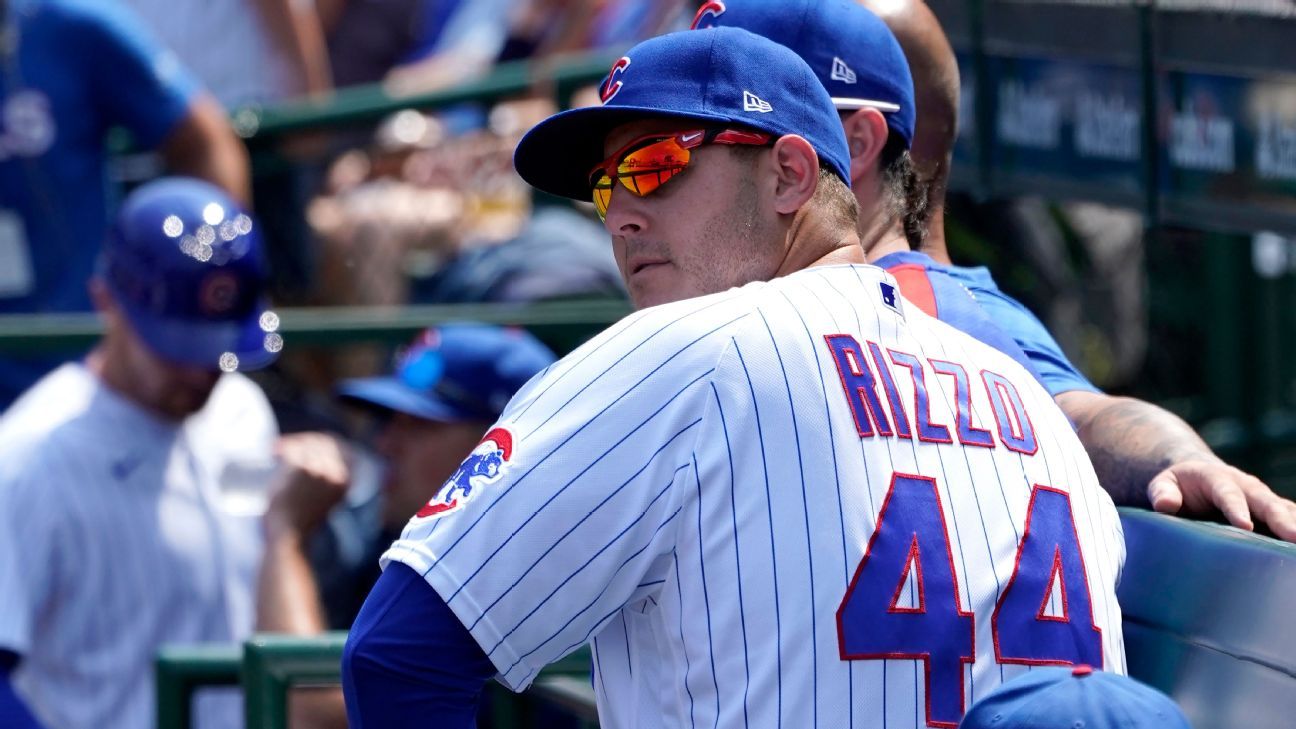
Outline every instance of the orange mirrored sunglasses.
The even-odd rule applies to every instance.
[[[593,201],[600,220],[604,220],[612,195],[614,180],[619,180],[627,190],[639,197],[646,196],[683,171],[691,162],[691,150],[706,144],[717,144],[763,146],[771,142],[772,134],[728,129],[695,129],[664,135],[659,133],[642,136],[631,141],[591,170],[590,177]]]

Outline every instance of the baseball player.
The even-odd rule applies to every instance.
[[[0,690],[0,725],[15,726],[147,728],[155,726],[154,663],[158,647],[169,642],[232,642],[249,636],[253,623],[253,589],[260,546],[255,490],[230,480],[251,462],[267,460],[278,429],[263,393],[243,375],[222,370],[252,369],[269,363],[280,345],[272,314],[263,310],[259,235],[252,220],[220,189],[196,180],[172,178],[149,183],[128,196],[110,230],[91,293],[104,321],[104,337],[82,362],[66,364],[36,383],[0,420]],[[242,726],[236,696],[200,696],[195,711],[203,726]]]
[[[556,359],[550,350],[524,330],[461,321],[427,329],[402,350],[390,375],[346,380],[338,386],[339,397],[380,417],[381,423],[372,444],[384,464],[380,489],[373,489],[373,497],[329,517],[330,509],[342,502],[350,481],[366,477],[362,468],[350,469],[346,444],[325,433],[293,433],[280,440],[281,462],[294,474],[269,502],[266,521],[267,552],[261,573],[259,599],[275,620],[267,629],[305,634],[349,628],[378,574],[378,560],[415,512],[422,508],[477,444],[483,431],[498,417],[514,392]]]
[[[139,150],[156,150],[170,173],[204,178],[223,187],[237,199],[246,200],[249,194],[247,150],[230,126],[226,111],[175,58],[142,29],[142,20],[119,3],[88,0],[0,0],[0,24],[5,34],[0,72],[0,262],[0,313],[75,312],[92,310],[85,283],[92,273],[103,234],[115,203],[113,174],[107,153],[109,129],[127,128]],[[0,357],[0,407],[6,407],[43,375],[73,357],[66,353]]]
[[[258,580],[258,630],[315,636],[329,628],[348,630],[379,574],[379,559],[414,513],[422,508],[477,444],[481,435],[500,414],[512,395],[527,381],[554,361],[554,354],[524,330],[461,321],[424,330],[400,352],[394,371],[385,376],[345,380],[338,387],[339,396],[383,419],[372,444],[384,464],[380,488],[367,488],[377,479],[359,448],[323,432],[292,433],[281,438],[277,448],[284,475],[268,506],[264,520],[266,549]],[[341,692],[315,692],[288,707],[296,726],[346,726]],[[370,498],[355,499],[368,491]]]
[[[693,27],[742,27],[786,45],[807,61],[833,98],[853,152],[853,189],[861,207],[859,229],[870,260],[895,275],[906,297],[928,313],[1033,366],[1033,371],[1074,423],[1105,487],[1117,503],[1200,517],[1222,513],[1233,525],[1252,530],[1255,516],[1281,538],[1296,541],[1296,504],[1279,496],[1259,480],[1221,461],[1184,420],[1148,402],[1101,393],[1066,357],[1040,321],[1021,304],[1000,291],[986,269],[952,266],[945,246],[943,206],[958,111],[958,70],[952,51],[932,12],[921,1],[862,3],[880,12],[899,36],[899,43],[883,22],[853,0],[713,0],[700,6]],[[917,86],[907,82],[911,65]]]
[[[615,65],[601,88],[603,106],[558,113],[530,131],[516,149],[515,164],[522,177],[542,191],[595,202],[635,305],[641,309],[552,366],[518,393],[458,472],[413,519],[382,560],[385,569],[351,631],[342,666],[348,712],[356,726],[471,726],[473,701],[490,676],[519,691],[547,664],[590,642],[600,719],[604,727],[954,727],[972,702],[1032,665],[1081,662],[1124,671],[1120,616],[1113,589],[1124,557],[1118,519],[1064,416],[1024,367],[904,302],[893,277],[864,263],[850,192],[850,152],[829,96],[794,52],[746,31],[724,28],[662,36],[634,47]]]

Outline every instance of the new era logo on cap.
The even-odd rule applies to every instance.
[[[852,84],[856,83],[857,79],[857,75],[843,60],[838,57],[834,57],[830,78],[833,80],[841,81],[845,83]]]
[[[750,112],[769,113],[773,111],[772,105],[748,91],[744,90],[743,105],[744,111]]]

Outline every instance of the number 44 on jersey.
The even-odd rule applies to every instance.
[[[937,481],[927,476],[895,473],[878,515],[877,526],[836,613],[841,660],[908,659],[922,661],[925,676],[928,726],[955,727],[966,710],[964,667],[976,660],[974,615],[961,607],[957,574]],[[996,662],[1029,665],[1080,664],[1103,666],[1102,635],[1093,618],[1091,597],[1068,493],[1038,484],[1032,490],[1024,533],[1018,547],[1012,576],[997,601],[991,620]],[[826,336],[861,436],[913,436],[881,348],[871,341],[864,347],[847,335]],[[994,409],[1001,444],[1012,450],[1032,455],[1036,449],[1035,434],[1015,389],[1006,378],[987,371],[981,375]],[[917,438],[927,442],[953,443],[950,428],[931,422],[926,383],[921,362],[913,355],[888,350],[889,360],[913,373]],[[989,431],[974,427],[970,409],[969,379],[960,364],[932,360],[933,372],[952,377],[958,404],[957,438],[963,446],[995,447]],[[875,386],[880,382],[894,420],[888,419]],[[873,359],[877,374],[866,364],[865,357]]]

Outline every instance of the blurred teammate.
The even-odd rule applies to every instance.
[[[384,556],[385,569],[353,627],[342,665],[348,710],[357,726],[471,726],[474,700],[490,676],[521,690],[548,664],[588,641],[595,656],[594,684],[602,726],[954,726],[971,702],[1036,662],[1084,662],[1124,671],[1120,616],[1113,590],[1124,554],[1116,515],[1062,412],[1020,364],[904,303],[891,276],[864,263],[850,189],[850,154],[831,100],[806,64],[785,48],[739,29],[664,35],[628,50],[602,85],[603,106],[565,112],[541,123],[520,142],[514,161],[523,178],[545,192],[596,202],[637,312],[575,351],[522,389],[460,467]]]
[[[1071,364],[1037,317],[998,289],[987,269],[953,267],[945,247],[943,205],[956,129],[959,75],[952,51],[932,12],[919,1],[862,3],[883,14],[899,42],[853,0],[726,0],[701,5],[694,27],[736,26],[757,32],[790,47],[808,62],[834,99],[852,150],[852,187],[861,206],[860,233],[870,261],[895,275],[905,296],[931,314],[1014,356],[1023,351],[1040,380],[1075,424],[1103,485],[1118,503],[1201,517],[1221,511],[1231,524],[1251,530],[1256,517],[1281,538],[1296,541],[1296,504],[1273,493],[1263,482],[1222,462],[1183,420],[1149,402],[1103,394]],[[913,69],[913,90],[886,80],[908,74],[906,64]],[[990,321],[1016,343],[1005,343],[978,322]],[[976,307],[969,307],[966,291],[971,291]]]
[[[1083,665],[1074,667],[1043,667],[1007,683],[973,706],[959,725],[961,729],[1191,729],[1179,707],[1168,696],[1130,677],[1099,671]]]
[[[146,728],[155,726],[154,663],[158,648],[165,643],[239,641],[253,630],[253,591],[260,546],[253,491],[229,480],[242,463],[267,459],[278,430],[264,394],[246,376],[221,370],[252,369],[270,363],[279,341],[263,330],[261,247],[255,225],[230,197],[205,182],[169,177],[140,188],[125,201],[107,237],[99,271],[89,286],[104,323],[104,336],[82,362],[65,364],[36,383],[0,421],[0,714],[29,710],[48,727]],[[202,726],[241,726],[239,707],[226,696],[200,696],[195,713]]]
[[[5,28],[4,72],[0,74],[0,313],[90,311],[85,283],[92,270],[114,201],[110,200],[106,134],[112,127],[125,127],[138,148],[158,150],[170,172],[204,178],[222,187],[242,204],[249,200],[248,163],[245,149],[234,135],[219,104],[201,88],[182,66],[143,32],[141,20],[115,3],[92,0],[0,0],[0,24]],[[0,409],[66,356],[5,357],[0,360]]]
[[[379,573],[378,560],[413,514],[426,504],[471,451],[511,397],[528,380],[554,361],[553,353],[526,332],[489,325],[451,324],[426,330],[403,353],[392,375],[345,381],[338,392],[345,399],[375,411],[384,421],[373,445],[386,464],[381,493],[372,502],[366,501],[329,524],[327,538],[311,552],[307,547],[331,510],[339,504],[352,479],[344,447],[321,433],[290,434],[280,440],[281,459],[294,473],[271,501],[266,520],[268,554],[261,575],[261,608],[267,629],[306,634],[349,627]],[[318,588],[312,574],[320,575]]]
[[[368,484],[356,482],[373,475],[353,463],[357,453],[335,436],[316,431],[282,436],[276,450],[284,471],[264,520],[266,550],[260,571],[258,591],[258,627],[265,631],[314,636],[328,629],[348,629],[380,573],[377,561],[413,514],[428,501],[476,445],[482,433],[521,385],[554,361],[552,352],[524,331],[479,324],[450,324],[426,330],[403,353],[392,375],[346,381],[338,389],[343,398],[374,411],[385,420],[373,444],[386,465],[381,492],[358,503],[342,502],[350,489],[363,493]],[[346,726],[340,692],[330,691],[308,696],[298,692],[290,711],[294,727]]]

